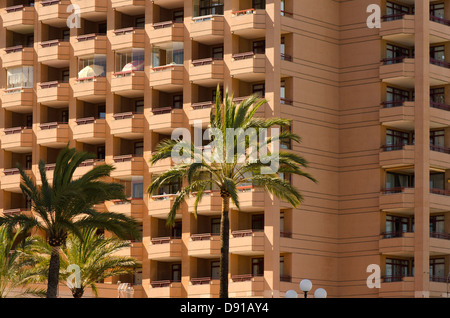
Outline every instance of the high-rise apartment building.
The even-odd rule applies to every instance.
[[[67,144],[97,154],[97,159],[86,163],[76,172],[80,174],[103,162],[116,166],[111,177],[125,185],[131,202],[108,202],[97,208],[127,214],[141,221],[143,239],[122,253],[138,258],[142,266],[134,276],[118,277],[103,284],[101,290],[115,290],[117,281],[134,283],[135,297],[217,297],[219,292],[218,274],[220,247],[219,231],[221,196],[213,190],[201,201],[197,218],[192,214],[193,199],[181,208],[174,228],[166,227],[167,214],[181,183],[173,183],[151,196],[144,192],[152,178],[172,166],[170,159],[151,167],[149,160],[159,141],[169,137],[176,127],[192,129],[196,120],[202,120],[206,129],[217,85],[232,92],[236,101],[256,93],[268,100],[258,115],[293,119],[292,130],[303,138],[301,145],[281,145],[304,156],[310,163],[308,171],[318,180],[317,184],[293,177],[290,181],[300,189],[306,201],[297,209],[250,186],[240,188],[241,211],[231,211],[229,290],[230,297],[283,297],[286,290],[299,290],[298,283],[305,278],[312,280],[314,288],[325,288],[329,297],[440,297],[446,294],[450,257],[450,1],[327,0],[5,0],[1,2],[0,47],[1,51],[0,100],[1,149],[0,154],[0,213],[30,213],[30,204],[21,195],[18,162],[39,182],[38,161],[45,160],[50,179],[59,150]],[[366,22],[370,3],[381,7],[381,28],[369,28]],[[368,265],[380,265],[381,288],[367,288]],[[76,27],[68,29],[67,19]]]

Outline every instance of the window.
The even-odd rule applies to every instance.
[[[212,102],[216,103],[214,102],[216,102],[217,94],[216,96],[217,92],[217,89],[213,89],[212,92]],[[220,88],[220,95],[222,99],[224,95],[223,92],[223,88]]]
[[[25,169],[27,170],[31,170],[32,168],[32,155],[26,155],[25,158]]]
[[[438,233],[442,234],[445,233],[445,218],[443,215],[440,215],[436,216],[430,216],[430,233]]]
[[[67,110],[63,110],[61,113],[61,122],[64,123],[68,123],[69,119],[69,111]]]
[[[410,219],[406,217],[401,217],[397,216],[387,215],[386,218],[386,223],[385,238],[400,237],[401,237],[403,232],[404,233],[409,232],[410,228]]]
[[[138,157],[142,157],[143,156],[144,144],[141,140],[140,142],[135,142],[134,145],[134,156]]]
[[[182,10],[178,10],[173,12],[173,22],[176,23],[183,23],[184,21],[184,11]]]
[[[434,88],[430,89],[430,97],[431,103],[444,104],[445,104],[445,88],[441,87],[442,88]]]
[[[280,212],[280,232],[283,233],[285,228],[285,217],[284,212]]]
[[[223,46],[218,47],[212,48],[212,58],[215,59],[223,59],[224,54],[224,50]]]
[[[436,259],[430,259],[429,270],[430,280],[435,281],[441,281],[446,282],[445,267],[445,259],[443,258],[440,258]]]
[[[184,61],[184,55],[183,46],[184,48],[183,42],[171,42],[164,45],[158,46],[153,46],[152,53],[152,67],[156,67],[168,65],[173,64],[178,65],[182,65]]]
[[[172,228],[172,237],[175,238],[181,238],[182,234],[182,223],[180,222],[175,222],[174,226]]]
[[[401,63],[404,58],[410,57],[411,53],[411,50],[407,48],[402,47],[393,45],[391,44],[387,44],[386,47],[386,59],[385,64],[390,64]]]
[[[145,28],[145,17],[139,17],[135,19],[135,27],[138,28]]]
[[[252,230],[255,231],[263,231],[264,229],[264,214],[258,214],[256,215],[252,215]]]
[[[211,278],[214,279],[219,279],[220,277],[220,261],[212,261],[211,264]]]
[[[26,46],[29,47],[33,47],[34,45],[34,35],[28,35],[26,38]]]
[[[257,9],[265,9],[266,5],[266,1],[264,0],[252,0],[252,8]]]
[[[33,115],[27,115],[26,118],[26,127],[28,128],[32,128],[33,120]]]
[[[144,100],[139,100],[135,101],[134,113],[135,112],[137,114],[143,114],[144,112]]]
[[[78,79],[84,79],[92,77],[101,77],[106,76],[105,69],[106,71],[106,55],[99,54],[93,56],[80,58],[78,64]]]
[[[398,189],[409,188],[414,187],[414,175],[401,174],[399,173],[387,172],[386,188],[389,189]]]
[[[386,132],[386,143],[385,150],[388,151],[396,150],[400,150],[402,149],[404,145],[408,145],[410,142],[410,137],[409,133],[387,129]]]
[[[173,98],[173,108],[178,109],[182,109],[183,107],[183,95],[174,95]]]
[[[7,69],[7,89],[16,88],[33,88],[33,72],[34,68],[31,66],[22,66],[20,67],[16,67]]]
[[[115,72],[123,72],[144,71],[144,53],[145,53],[144,49],[133,49],[128,51],[116,52],[115,66],[116,64]]]
[[[200,16],[213,15],[223,15],[224,13],[224,7],[223,0],[200,0],[199,5],[199,14]]]
[[[408,14],[410,13],[410,9],[409,7],[398,4],[397,3],[387,2],[386,5],[386,14],[385,21],[390,21],[394,20],[401,19],[404,14]]]
[[[409,272],[409,263],[411,263],[407,260],[397,259],[388,259],[390,258],[386,259],[386,265],[385,282],[390,282],[401,281],[403,277],[407,277]]]
[[[63,70],[61,73],[61,78],[63,83],[68,83],[70,78],[70,71],[68,70]]]
[[[221,219],[219,218],[212,218],[211,221],[211,233],[216,235],[220,234]]]
[[[166,184],[158,189],[158,195],[161,195],[174,194],[178,193],[181,188],[181,180],[176,180],[175,181],[171,181],[171,182]]]
[[[443,19],[445,11],[444,12],[445,4],[443,3],[439,3],[437,4],[430,4],[430,16],[439,18]]]
[[[430,131],[430,144],[431,146],[440,147],[444,147],[445,145],[445,131],[443,130],[438,130],[436,131]]]
[[[100,119],[105,119],[106,117],[106,106],[104,105],[101,105],[97,106],[97,118]]]
[[[97,159],[102,160],[106,159],[105,158],[105,146],[98,146],[97,149]]]
[[[431,173],[430,176],[430,188],[433,189],[444,190],[445,188],[445,173]]]
[[[285,150],[289,150],[292,149],[292,143],[290,139],[288,140],[280,140],[280,148]],[[281,126],[280,131],[281,134],[287,132],[291,132],[291,126]]]
[[[172,281],[175,282],[181,282],[181,264],[176,264],[172,265]]]
[[[253,44],[253,53],[256,54],[265,54],[265,40],[261,40],[259,41],[254,41]]]
[[[70,41],[70,29],[64,29],[62,32],[62,40],[65,41]]]
[[[256,84],[251,88],[253,88],[252,90],[253,94],[261,98],[265,96],[265,84]]]
[[[138,181],[132,181],[132,198],[136,198],[140,199],[143,198],[143,184],[142,180]]]
[[[252,261],[252,275],[256,277],[257,276],[263,276],[264,274],[264,258],[253,258]]]
[[[406,90],[399,89],[394,87],[387,87],[386,96],[386,107],[391,107],[402,106],[405,101],[409,101],[410,99],[410,92]]]
[[[98,34],[105,35],[106,35],[107,31],[107,23],[99,23],[98,26]]]
[[[430,55],[431,59],[437,60],[440,61],[444,61],[445,59],[445,46],[441,45],[442,46],[434,46],[430,47]]]

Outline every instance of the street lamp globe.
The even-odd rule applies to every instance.
[[[304,293],[305,298],[307,298],[307,294],[312,288],[312,282],[310,280],[306,279],[305,279],[301,281],[299,285],[300,288]]]
[[[327,294],[326,290],[322,288],[318,288],[314,293],[314,298],[327,298]]]
[[[296,291],[294,290],[288,290],[285,294],[285,298],[298,298],[298,295]]]

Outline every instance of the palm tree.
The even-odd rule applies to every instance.
[[[26,233],[32,229],[45,233],[49,244],[52,248],[48,274],[47,298],[56,298],[59,279],[60,261],[59,254],[61,246],[65,243],[68,233],[73,233],[82,239],[81,229],[90,228],[102,228],[115,234],[119,237],[126,239],[139,237],[137,222],[133,219],[122,214],[107,212],[97,212],[94,205],[102,203],[107,200],[119,199],[126,200],[124,192],[124,186],[118,183],[101,181],[102,178],[109,177],[110,173],[114,168],[110,165],[98,165],[78,179],[73,180],[73,175],[78,166],[84,161],[95,158],[95,155],[85,152],[78,152],[74,149],[67,146],[61,150],[56,162],[52,185],[49,184],[46,173],[45,164],[41,159],[39,163],[39,169],[42,185],[38,186],[25,172],[23,168],[18,166],[22,179],[21,190],[25,197],[31,198],[33,215],[29,216],[22,214],[0,217],[0,225],[5,224],[10,234],[17,225],[21,225]]]
[[[12,292],[16,292],[16,296],[32,295],[41,297],[45,295],[44,291],[34,288],[27,287],[28,284],[37,281],[36,272],[32,270],[35,263],[34,261],[23,257],[33,243],[34,239],[31,237],[27,237],[20,245],[15,247],[19,240],[20,235],[22,235],[23,231],[18,229],[11,238],[5,226],[0,226],[0,298],[5,298],[10,296]]]
[[[214,186],[219,189],[222,200],[221,225],[220,235],[222,244],[220,262],[220,298],[228,298],[229,217],[230,201],[239,209],[238,187],[244,185],[250,185],[268,192],[281,199],[289,202],[293,207],[297,207],[303,200],[301,193],[284,178],[280,178],[280,174],[299,175],[315,182],[313,177],[301,169],[307,167],[307,160],[292,152],[275,150],[264,155],[263,150],[279,142],[300,142],[300,137],[286,129],[280,133],[260,141],[255,150],[249,138],[240,138],[253,129],[257,135],[264,129],[280,127],[290,127],[291,121],[286,119],[278,118],[263,119],[255,117],[256,110],[268,101],[254,96],[247,98],[238,105],[233,102],[233,97],[226,92],[222,105],[221,100],[220,89],[217,88],[215,107],[212,110],[210,123],[212,131],[216,131],[214,135],[212,150],[209,156],[198,155],[199,148],[185,140],[163,140],[158,145],[156,151],[151,160],[152,165],[165,158],[173,158],[172,153],[179,154],[186,158],[194,160],[177,163],[169,170],[156,177],[147,189],[148,193],[156,193],[161,187],[177,180],[187,180],[187,185],[182,188],[174,201],[168,216],[167,225],[173,225],[177,211],[180,207],[183,201],[191,195],[195,195],[194,214],[197,215],[197,208],[206,190]],[[261,174],[262,169],[269,169],[271,158],[277,158],[279,163],[278,171]],[[228,129],[234,129],[237,135],[232,138],[227,138]],[[227,160],[216,160],[213,158],[222,158],[224,154],[230,154]],[[259,152],[260,157],[256,161],[254,155]],[[204,172],[209,174],[208,178],[204,178]],[[244,149],[244,152],[239,153],[238,149]],[[241,160],[243,155],[245,160]]]
[[[68,268],[71,265],[77,265],[80,269],[80,281],[78,286],[72,283],[68,284],[74,298],[81,298],[85,291],[86,287],[90,286],[96,297],[98,296],[97,282],[106,278],[119,275],[132,274],[137,266],[137,262],[134,258],[123,256],[117,256],[113,254],[132,245],[128,242],[114,237],[108,238],[97,234],[97,229],[87,229],[82,231],[82,239],[75,235],[71,234],[68,237],[66,243],[61,249],[60,259],[61,263],[60,274],[62,279],[67,280],[72,273]],[[30,256],[40,265],[36,266],[46,269],[50,260],[52,248],[45,240],[39,237],[33,246]]]

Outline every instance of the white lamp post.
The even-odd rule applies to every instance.
[[[307,298],[307,294],[312,288],[312,282],[310,280],[306,279],[305,279],[301,281],[299,285],[300,289],[304,294],[304,297]]]

